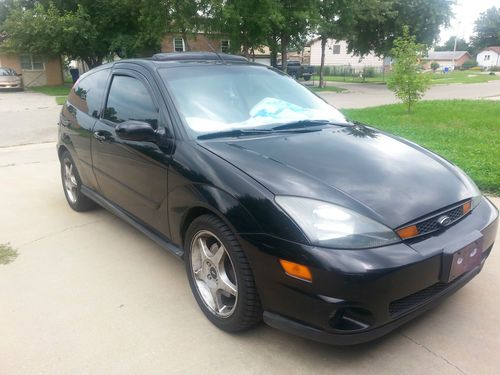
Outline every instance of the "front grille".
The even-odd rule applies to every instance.
[[[453,224],[455,222],[460,219],[464,215],[463,206],[461,205],[459,206],[447,211],[439,213],[439,214],[420,222],[416,224],[420,236],[421,235],[427,234],[442,228],[438,222],[438,219],[444,215],[448,216],[451,221],[449,225]]]
[[[459,205],[446,210],[444,210],[432,215],[431,217],[424,218],[419,221],[418,220],[404,226],[396,230],[398,232],[402,229],[407,228],[412,226],[416,226],[417,232],[418,234],[407,238],[411,238],[428,234],[438,230],[443,229],[452,225],[466,215],[470,211],[466,211],[463,206],[471,201],[467,201],[459,204]],[[448,216],[450,220],[445,226],[441,225],[438,221],[442,216]]]
[[[439,294],[451,286],[456,282],[462,278],[460,276],[452,282],[448,283],[439,282],[417,292],[408,296],[402,298],[394,301],[389,304],[389,312],[391,316],[396,316],[406,312],[430,300],[435,296]]]

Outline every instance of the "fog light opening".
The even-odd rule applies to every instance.
[[[370,311],[363,308],[355,307],[345,307],[337,310],[333,313],[329,321],[329,324],[333,329],[341,331],[354,331],[363,330],[369,328],[374,322],[374,318]]]

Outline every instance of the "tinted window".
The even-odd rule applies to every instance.
[[[98,118],[107,79],[109,74],[109,69],[101,70],[81,79],[72,89],[69,96],[69,102],[78,109],[94,117]]]
[[[123,122],[129,120],[141,121],[150,123],[155,128],[157,128],[158,118],[158,112],[148,91],[144,84],[137,79],[126,76],[114,76],[111,86],[104,115],[104,119],[117,123]]]

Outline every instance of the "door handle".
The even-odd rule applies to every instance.
[[[107,136],[98,131],[97,131],[93,133],[94,138],[100,142],[103,142],[107,140]]]

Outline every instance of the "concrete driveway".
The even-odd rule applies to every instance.
[[[359,108],[398,103],[392,91],[388,90],[386,86],[381,84],[366,84],[335,82],[331,82],[330,85],[346,89],[348,91],[339,93],[329,92],[322,92],[321,96],[325,98],[331,104],[339,108]],[[457,99],[491,99],[500,100],[500,80],[496,80],[483,83],[459,84],[437,85],[432,85],[423,98],[426,100]]]
[[[31,92],[0,92],[0,147],[24,144],[36,143],[52,141],[56,140],[58,116],[61,107],[56,104],[54,97],[43,94]]]
[[[416,374],[497,374],[500,367],[500,306],[499,239],[482,273],[469,284],[438,307],[393,333],[375,342],[354,347],[333,347],[304,340],[262,325],[252,331],[236,335],[223,333],[210,324],[198,308],[188,286],[182,263],[129,225],[102,209],[82,214],[72,211],[66,203],[61,186],[54,142],[0,148],[0,243],[9,242],[20,254],[12,264],[0,265],[0,374],[163,374],[167,373],[288,374],[349,374],[353,373]],[[47,129],[41,140],[55,139],[54,127],[57,120],[57,110],[39,107],[35,103],[32,111],[17,111],[24,124],[22,133],[30,134],[30,126]],[[0,118],[1,140],[6,144],[26,143],[27,138],[11,131],[2,114]],[[54,112],[42,122],[39,108]],[[19,98],[35,98],[30,93]],[[495,205],[500,206],[500,199],[494,199]]]

